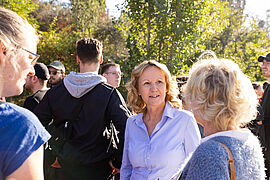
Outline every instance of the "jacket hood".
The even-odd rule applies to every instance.
[[[85,73],[80,73],[72,72],[64,78],[64,85],[68,91],[73,97],[78,98],[82,97],[84,95],[90,91],[98,84],[104,82],[106,82],[106,79],[102,76],[91,72]]]

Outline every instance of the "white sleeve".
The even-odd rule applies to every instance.
[[[187,124],[184,137],[185,144],[184,142],[186,155],[187,158],[190,154],[190,153],[194,152],[200,143],[201,139],[201,136],[199,130],[198,125],[194,117],[195,116],[191,116],[188,121]]]

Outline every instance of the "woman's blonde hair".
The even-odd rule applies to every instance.
[[[146,108],[146,104],[138,94],[138,81],[141,75],[145,69],[149,67],[154,66],[160,69],[164,75],[165,76],[166,86],[167,91],[166,94],[166,100],[169,104],[173,106],[173,107],[180,108],[181,104],[179,99],[178,98],[179,91],[178,88],[176,80],[174,77],[172,77],[168,69],[165,65],[160,63],[156,61],[151,60],[149,61],[145,61],[140,64],[132,71],[131,78],[130,82],[128,82],[126,88],[127,86],[128,93],[127,97],[128,101],[128,106],[132,109],[133,113],[139,113],[144,112]]]
[[[237,128],[251,121],[255,117],[257,110],[256,108],[257,104],[257,97],[249,79],[242,72],[237,64],[230,60],[222,59],[210,59],[208,60],[200,60],[194,64],[190,72],[190,77],[187,82],[187,83],[183,88],[183,97],[187,107],[193,111],[201,120],[211,122],[217,130],[222,131]]]

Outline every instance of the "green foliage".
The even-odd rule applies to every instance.
[[[104,12],[105,8],[105,0],[71,0],[71,8],[72,12],[73,22],[74,23],[81,34],[81,36],[83,36],[90,37],[93,33],[96,28],[97,22],[99,21],[100,15],[100,14]]]
[[[57,21],[55,21],[56,28],[57,27],[62,29],[71,24],[72,24],[71,19],[71,11],[69,5],[69,3],[61,3],[55,0],[48,1],[38,0],[34,0],[38,2],[37,3],[39,7],[39,8],[35,10],[32,14],[34,18],[38,21],[39,25],[39,30],[47,32],[49,30],[50,26],[50,25],[55,19],[57,16]]]
[[[55,20],[50,26],[50,28],[48,32],[40,32],[40,42],[38,46],[38,52],[40,55],[40,59],[39,61],[45,63],[43,64],[48,64],[53,61],[57,60],[61,62],[65,65],[66,70],[66,74],[70,72],[70,71],[74,71],[77,70],[76,58],[75,54],[76,50],[75,51],[76,42],[80,37],[78,32],[76,28],[71,26],[69,26],[63,29],[58,29],[55,25],[56,18]]]
[[[202,53],[208,50],[214,51],[219,58],[226,58],[234,60],[240,66],[244,73],[254,81],[262,81],[263,79],[257,59],[259,55],[266,55],[270,50],[269,32],[270,26],[270,14],[266,21],[259,20],[255,20],[248,26],[243,26],[246,18],[243,14],[245,0],[234,1],[222,0],[126,0],[125,5],[124,12],[118,20],[109,18],[105,10],[105,0],[72,0],[67,4],[61,4],[57,0],[46,2],[38,0],[31,1],[27,0],[22,1],[16,0],[0,0],[0,4],[17,12],[28,19],[37,29],[40,24],[39,32],[40,40],[37,53],[41,55],[40,62],[47,64],[54,60],[59,60],[65,65],[67,72],[79,70],[76,62],[75,49],[76,41],[83,37],[93,37],[99,39],[103,44],[103,51],[104,63],[112,61],[120,64],[123,75],[120,90],[125,96],[126,90],[124,86],[130,78],[131,72],[135,66],[145,60],[153,59],[166,64],[172,74],[176,76],[186,74],[192,65]],[[20,96],[19,98],[24,98],[29,92]]]
[[[247,28],[248,27],[243,27],[236,33],[234,35],[231,40],[225,48],[224,57],[228,58],[232,58],[241,68],[245,74],[249,76],[251,80],[256,81],[260,81],[264,80],[264,78],[261,73],[260,74],[261,69],[260,65],[257,60],[260,55],[266,55],[270,50],[269,46],[270,48],[269,36],[267,36],[267,32],[262,29],[257,28],[256,25],[256,21]]]
[[[172,74],[177,75],[186,74],[192,65],[204,51],[211,50],[215,52],[218,57],[231,59],[238,63],[244,72],[253,80],[262,80],[260,69],[257,62],[257,57],[269,50],[269,37],[266,30],[260,29],[255,21],[249,29],[243,26],[245,19],[243,12],[245,1],[233,1],[205,0],[206,1],[195,0],[127,0],[124,16],[121,20],[122,24],[119,28],[123,31],[129,53],[128,62],[124,64],[125,68],[129,70],[139,63],[144,60],[153,59],[163,63],[167,65]]]
[[[224,8],[224,3],[213,0],[202,1],[198,0],[149,0],[147,1],[129,0],[125,9],[124,19],[122,20],[122,24],[119,28],[122,30],[127,32],[125,36],[127,43],[127,47],[129,50],[129,59],[130,69],[143,60],[153,59],[166,64],[171,72],[176,75],[187,72],[189,68],[188,68],[198,56],[205,48],[204,41],[219,33],[221,33],[228,24],[228,20],[224,18],[228,12],[228,8]]]
[[[17,13],[21,16],[27,19],[29,23],[33,25],[34,27],[38,28],[38,27],[36,19],[33,18],[33,16],[31,16],[31,13],[38,8],[38,4],[37,4],[30,0],[0,0],[0,6],[2,6],[7,8]]]

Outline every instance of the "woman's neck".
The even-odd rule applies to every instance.
[[[147,121],[159,122],[161,120],[163,113],[163,112],[165,108],[165,101],[164,104],[163,104],[159,106],[155,106],[147,107],[147,109],[144,115],[144,120]]]
[[[207,136],[214,134],[218,132],[220,132],[212,126],[206,126],[208,125],[202,127],[204,127],[204,135]]]
[[[165,102],[164,105],[157,107],[147,107],[147,109],[143,116],[143,119],[144,123],[146,126],[148,133],[149,137],[150,137],[159,121],[161,120],[165,106]]]
[[[220,132],[223,130],[218,130],[218,129],[214,127],[213,123],[209,122],[207,122],[203,125],[204,129],[204,135],[207,136],[214,134],[218,132]],[[229,128],[226,130],[223,131],[236,130],[237,130],[240,128]]]

